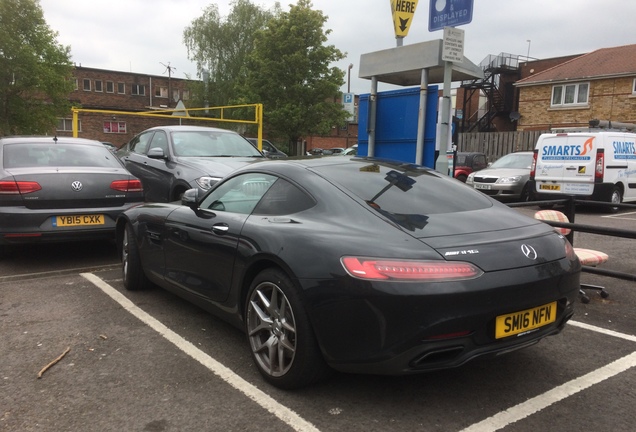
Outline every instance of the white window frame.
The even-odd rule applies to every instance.
[[[106,93],[114,93],[114,82],[112,81],[106,81]]]
[[[87,78],[84,78],[83,81],[83,90],[86,91],[91,91],[91,80]]]
[[[125,94],[126,92],[126,86],[124,82],[118,82],[117,85],[117,93],[120,94]]]
[[[73,120],[72,118],[57,118],[58,122],[56,126],[56,131],[65,132],[72,132],[72,128]],[[82,120],[78,119],[78,128],[80,132],[81,130],[81,121]]]
[[[635,95],[636,97],[636,78],[634,78],[632,86],[632,95]]]
[[[135,84],[131,84],[131,95],[134,95],[145,96],[145,85]]]
[[[103,132],[106,134],[127,134],[127,126],[126,122],[120,121],[103,121]]]
[[[188,90],[183,90],[182,100],[186,101],[190,99],[190,91]]]
[[[155,86],[155,97],[162,98],[168,98],[168,87],[166,86],[162,86],[159,85]]]
[[[589,82],[582,82],[580,83],[570,83],[555,85],[552,87],[551,98],[551,107],[565,107],[588,106],[589,100],[590,85]],[[583,86],[586,88],[585,98],[580,94],[580,90]],[[569,94],[572,98],[571,101],[565,100]],[[560,95],[555,94],[559,91]]]
[[[95,80],[94,83],[95,92],[103,92],[103,81],[101,80]]]

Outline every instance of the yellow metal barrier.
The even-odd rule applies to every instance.
[[[262,151],[263,115],[263,104],[245,104],[245,105],[199,108],[183,108],[138,112],[107,110],[76,108],[72,108],[72,127],[73,137],[78,137],[79,123],[79,113],[94,113],[112,115],[123,115],[160,118],[181,119],[234,123],[255,124],[258,126],[258,149]],[[226,118],[226,112],[233,109],[250,108],[254,108],[254,119],[249,119],[241,120]],[[189,112],[198,112],[205,111],[207,116],[190,116]],[[210,113],[217,113],[217,117],[211,117]],[[176,113],[182,113],[185,112],[185,115],[179,115]]]

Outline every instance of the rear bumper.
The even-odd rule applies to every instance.
[[[530,189],[533,193],[535,200],[553,200],[567,198],[574,195],[577,199],[597,201],[610,201],[611,195],[614,189],[615,185],[611,183],[594,183],[593,192],[591,195],[576,195],[566,194],[560,191],[546,192],[537,192],[537,180],[529,180],[529,185]]]
[[[95,208],[85,209],[35,210],[22,207],[0,207],[0,245],[47,243],[64,242],[78,240],[88,240],[113,239],[115,234],[115,220],[122,212],[140,203],[132,203],[116,208]],[[58,216],[74,216],[77,215],[103,215],[103,224],[97,225],[85,225],[62,227],[54,225],[54,218]]]
[[[498,355],[529,346],[550,335],[559,333],[573,314],[579,288],[580,267],[577,262],[562,260],[522,269],[492,272],[468,283],[426,284],[413,290],[401,284],[379,284],[355,282],[348,287],[339,286],[332,289],[315,281],[300,281],[307,296],[308,311],[325,359],[335,369],[343,372],[400,375],[457,367],[477,357]],[[557,301],[557,319],[550,324],[519,334],[502,338],[495,338],[496,317]],[[320,298],[325,291],[332,295],[329,299]]]

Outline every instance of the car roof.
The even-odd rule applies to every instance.
[[[35,143],[49,144],[52,142],[71,144],[78,144],[93,145],[103,147],[105,146],[99,141],[84,138],[64,137],[40,136],[9,136],[0,138],[0,144]]]
[[[157,130],[172,131],[200,131],[223,132],[238,134],[236,132],[231,130],[213,127],[202,126],[188,125],[166,125],[164,126],[157,126],[147,129],[147,131]]]

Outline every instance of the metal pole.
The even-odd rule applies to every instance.
[[[416,149],[415,164],[423,165],[424,138],[425,134],[425,129],[426,107],[427,101],[428,79],[428,69],[422,69],[421,74],[420,94],[418,118],[418,127],[416,145]]]
[[[377,104],[377,77],[372,77],[371,84],[371,92],[369,98],[368,129],[368,151],[367,155],[371,157],[375,155],[375,136],[376,126]]]
[[[442,104],[441,111],[440,140],[439,155],[437,159],[435,169],[442,174],[449,174],[448,167],[448,161],[446,152],[450,149],[449,141],[450,135],[450,113],[451,103],[450,99],[451,95],[452,67],[452,63],[445,60],[444,67],[444,78]]]

